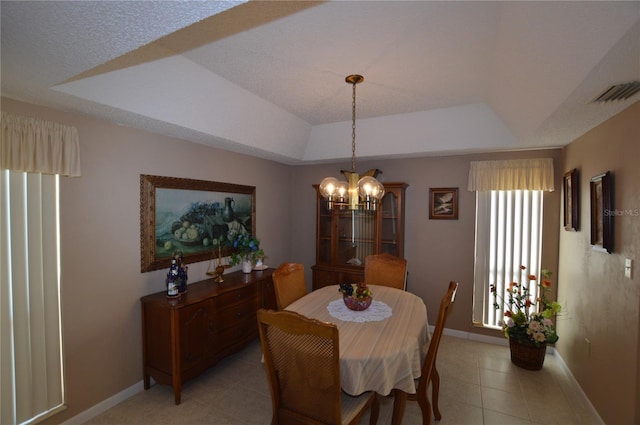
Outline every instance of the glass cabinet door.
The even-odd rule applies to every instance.
[[[371,211],[351,210],[346,209],[338,211],[338,243],[336,264],[346,265],[363,266],[365,257],[374,253],[375,229],[375,212]]]
[[[332,241],[332,211],[327,208],[326,202],[318,202],[317,247],[317,261],[321,263],[331,263]]]
[[[381,203],[381,253],[388,253],[395,256],[400,256],[399,248],[398,221],[398,198],[396,194],[392,192],[386,192]]]

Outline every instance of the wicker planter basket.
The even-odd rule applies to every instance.
[[[509,343],[512,363],[519,367],[529,370],[540,370],[542,367],[544,362],[546,351],[546,342],[539,347],[532,344],[524,343],[519,342],[513,338],[509,338]]]

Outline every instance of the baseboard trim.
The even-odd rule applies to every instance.
[[[509,346],[508,340],[503,337],[496,337],[472,333],[468,332],[445,328],[442,334],[462,339],[466,339],[474,341],[492,344],[494,345]],[[546,350],[547,353],[554,355],[555,351],[554,347],[548,346]],[[429,328],[431,333],[433,332],[434,326],[430,325]]]
[[[122,402],[145,389],[142,380],[126,389],[108,398],[64,422],[61,425],[80,425],[86,422]]]
[[[562,357],[559,352],[556,351],[555,355],[560,365],[564,371],[574,387],[577,388],[580,395],[583,401],[588,407],[593,415],[599,420],[599,425],[605,425],[605,423],[595,408],[590,401],[588,397],[579,384],[572,373]]]

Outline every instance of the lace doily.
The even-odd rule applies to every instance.
[[[331,316],[343,321],[358,322],[364,322],[381,321],[392,316],[392,310],[388,305],[381,301],[373,301],[368,309],[363,311],[358,311],[350,310],[344,303],[343,299],[339,299],[328,303],[327,310]]]

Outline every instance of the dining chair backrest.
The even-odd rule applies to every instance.
[[[423,425],[432,424],[432,410],[437,421],[441,419],[441,415],[438,408],[439,382],[439,375],[436,369],[436,359],[439,346],[448,312],[451,306],[454,302],[458,286],[457,282],[451,281],[449,286],[441,301],[437,319],[430,341],[428,350],[424,360],[416,394],[409,395],[409,400],[417,400],[421,409],[423,418]],[[432,399],[430,403],[427,392],[430,382],[432,385]]]
[[[284,262],[272,273],[272,278],[277,306],[278,310],[282,310],[290,304],[308,293],[306,284],[304,266],[299,263],[294,263]]]
[[[377,420],[379,406],[374,392],[366,393],[359,397],[352,397],[342,394],[340,380],[339,343],[339,333],[336,325],[309,318],[293,311],[276,311],[260,309],[257,313],[260,338],[272,399],[272,424],[342,424],[346,418],[349,424],[357,424],[368,408],[372,407],[372,420]],[[349,401],[345,402],[345,396]]]
[[[386,253],[369,255],[365,257],[364,278],[366,284],[388,286],[404,290],[406,289],[407,263],[405,259]]]

